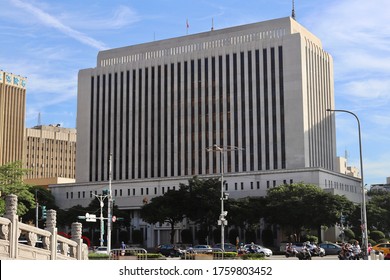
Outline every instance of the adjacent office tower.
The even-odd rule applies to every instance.
[[[32,128],[26,128],[25,143],[25,167],[31,171],[26,176],[27,179],[33,179],[64,178],[75,179],[76,149],[76,129],[72,128],[63,128],[59,124],[55,125],[39,125]]]
[[[26,90],[26,78],[10,73],[4,71],[0,71],[0,166],[12,162],[23,160],[23,142],[25,118]]]
[[[78,98],[78,141],[76,182],[92,182],[107,181],[109,177],[109,155],[112,154],[112,179],[116,181],[137,179],[144,180],[220,173],[219,154],[207,152],[207,148],[214,145],[240,148],[239,152],[227,152],[224,158],[225,173],[251,173],[316,168],[334,171],[336,154],[334,120],[325,109],[334,107],[333,64],[331,56],[323,50],[320,40],[290,17],[153,42],[98,52],[97,67],[79,71]]]

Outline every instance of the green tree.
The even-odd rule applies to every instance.
[[[23,182],[23,177],[28,173],[29,169],[23,169],[21,162],[17,161],[0,166],[0,187],[1,195],[4,196],[11,194],[17,195],[18,199],[18,205],[17,214],[21,216],[28,212],[30,208],[34,207],[35,203],[34,194],[30,192],[31,186]],[[0,199],[0,213],[5,213],[5,201]]]
[[[320,229],[320,226],[330,226],[336,224],[340,219],[341,212],[344,214],[348,214],[353,211],[353,204],[344,197],[327,193],[317,186],[309,184],[298,183],[298,184],[283,185],[270,189],[267,195],[266,218],[268,222],[274,223],[286,227],[290,227],[295,235],[300,236],[301,228]]]
[[[45,205],[47,210],[52,209],[57,211],[58,213],[58,208],[55,203],[55,199],[51,192],[46,188],[38,186],[32,186],[28,189],[34,196],[34,202],[35,200],[34,206],[27,211],[22,217],[24,222],[25,221],[30,221],[31,223],[35,223],[36,217],[36,202],[38,202],[38,211],[39,227],[43,227],[44,220],[43,222],[41,219],[41,208],[44,204],[44,207]]]
[[[249,243],[255,240],[255,233],[260,223],[260,219],[264,217],[266,212],[266,197],[245,197],[237,200],[229,199],[227,202],[227,207],[229,210],[228,218],[229,224],[245,230],[245,236],[241,236],[243,242]]]
[[[175,230],[174,228],[177,223],[182,221],[185,215],[184,210],[185,208],[186,198],[188,195],[187,189],[182,185],[179,190],[170,190],[163,195],[152,198],[150,203],[144,205],[141,209],[141,218],[145,221],[152,224],[158,223],[162,223],[166,222],[170,224],[171,230],[170,237],[170,241],[173,245],[174,241]]]
[[[368,228],[374,230],[376,229],[385,232],[390,232],[390,191],[383,191],[377,190],[375,191],[370,191],[369,194],[370,198],[367,204],[367,216]]]
[[[221,184],[219,178],[204,178],[194,177],[189,180],[189,184],[187,187],[189,194],[187,202],[185,204],[185,213],[188,218],[201,226],[201,232],[207,233],[207,237],[212,237],[212,227],[216,225],[221,211]],[[229,211],[228,204],[225,210]],[[203,236],[198,234],[198,237]]]

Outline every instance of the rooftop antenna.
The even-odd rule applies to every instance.
[[[292,3],[292,13],[291,17],[295,20],[296,19],[295,14],[295,1],[293,0]]]
[[[211,31],[215,30],[214,29],[214,21],[212,17],[212,24]]]
[[[41,124],[41,114],[39,111],[38,116],[37,125],[40,126]]]

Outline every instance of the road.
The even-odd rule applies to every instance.
[[[286,258],[285,255],[274,255],[269,258],[266,259],[275,260],[298,260],[298,258],[294,257]],[[312,257],[312,260],[338,260],[338,256],[336,255],[327,255],[323,257]]]

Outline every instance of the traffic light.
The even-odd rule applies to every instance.
[[[47,214],[46,210],[46,206],[44,205],[41,206],[42,210],[42,219],[45,220],[46,220]]]

